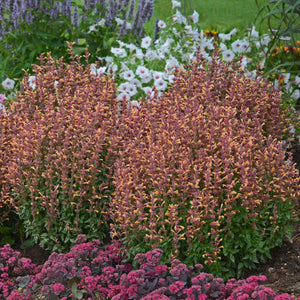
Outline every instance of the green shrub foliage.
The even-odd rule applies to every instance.
[[[6,178],[7,183],[11,188],[11,200],[17,212],[24,224],[27,234],[40,242],[42,246],[52,250],[57,250],[67,249],[79,233],[84,233],[90,238],[98,238],[103,239],[107,236],[109,227],[104,211],[110,196],[112,186],[109,177],[110,161],[107,155],[110,136],[114,127],[114,118],[117,114],[117,106],[115,94],[115,87],[112,81],[91,74],[91,65],[84,68],[80,61],[80,57],[72,55],[72,61],[68,65],[61,60],[55,62],[49,55],[41,58],[41,66],[34,66],[35,78],[34,83],[25,78],[16,102],[11,105],[9,117],[12,121],[8,121],[11,127],[18,125],[18,134],[12,135],[10,160],[7,167],[8,171]]]
[[[110,214],[115,223],[112,227],[111,237],[118,236],[125,239],[133,255],[140,251],[146,251],[154,247],[159,247],[168,255],[178,258],[189,264],[202,263],[209,266],[209,270],[224,277],[236,275],[240,276],[245,269],[252,267],[270,255],[270,249],[280,244],[283,237],[291,233],[290,223],[293,216],[292,208],[299,195],[299,174],[291,160],[286,160],[282,143],[276,140],[288,134],[284,126],[288,122],[280,107],[280,94],[273,89],[270,83],[260,79],[254,80],[242,77],[241,72],[214,58],[212,62],[207,64],[200,60],[191,65],[186,72],[178,71],[174,84],[158,101],[143,103],[140,108],[131,106],[120,117],[120,136],[113,140],[114,145],[121,149],[115,171],[115,191],[111,203]]]

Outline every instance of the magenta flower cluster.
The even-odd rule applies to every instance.
[[[137,266],[134,270],[131,263],[125,262],[126,252],[120,242],[115,242],[102,248],[98,239],[88,243],[84,235],[80,235],[76,241],[77,243],[69,253],[63,254],[52,253],[43,266],[37,266],[29,259],[20,257],[20,252],[14,251],[8,244],[0,249],[0,297],[10,300],[17,300],[36,299],[42,295],[45,299],[54,299],[58,298],[64,300],[77,299],[79,293],[81,299],[101,299],[124,300],[131,299],[136,300],[141,299],[146,300],[183,299],[190,300],[221,299],[233,300],[256,299],[285,300],[293,300],[291,296],[287,294],[278,295],[271,289],[262,285],[267,278],[263,276],[252,276],[244,280],[229,279],[226,283],[220,278],[216,278],[211,274],[201,272],[203,266],[199,264],[193,267],[189,267],[182,263],[178,259],[174,259],[169,265],[160,265],[162,250],[155,249],[146,253],[138,253],[134,259]]]

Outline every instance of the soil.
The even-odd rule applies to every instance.
[[[295,231],[291,240],[284,240],[281,246],[273,249],[271,252],[272,259],[261,265],[256,270],[252,270],[247,273],[246,277],[253,275],[265,275],[267,278],[265,285],[273,289],[277,294],[287,293],[300,300],[300,222],[298,222],[295,227]],[[30,258],[35,264],[43,264],[47,259],[50,253],[36,245],[31,247],[21,250],[22,256]],[[300,145],[296,145],[292,151],[293,153],[293,159],[300,171]],[[300,206],[298,206],[298,216],[300,216],[299,212]]]

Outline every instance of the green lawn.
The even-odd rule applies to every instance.
[[[184,13],[184,5],[185,3],[185,15],[191,15],[194,9],[199,13],[199,21],[200,27],[204,29],[215,30],[226,33],[235,27],[239,29],[241,32],[248,28],[250,28],[254,22],[258,10],[256,5],[255,0],[177,0],[182,3],[182,13]],[[147,22],[145,27],[146,31],[149,35],[152,35],[154,31],[155,21],[158,18],[165,21],[168,25],[172,24],[171,14],[172,15],[172,0],[155,0],[155,5],[154,14],[151,21]],[[262,6],[270,0],[258,0],[259,5]],[[260,30],[266,33],[268,29],[266,23]],[[83,0],[74,0],[75,3],[83,3]],[[191,10],[188,2],[190,1],[193,10]],[[136,0],[136,5],[137,7],[138,0]]]
[[[226,33],[235,27],[242,31],[252,26],[253,23],[258,10],[254,0],[190,0],[191,5],[193,10],[191,12],[189,5],[189,0],[181,0],[186,3],[186,15],[190,15],[194,9],[199,13],[199,19],[200,27],[204,29],[215,30]],[[170,25],[172,24],[172,20],[170,19],[172,6],[171,0],[155,0],[155,6],[153,19],[146,24],[146,30],[152,32],[155,23],[155,19],[158,18],[166,21]],[[267,4],[268,0],[258,0],[259,5]],[[267,27],[266,24],[262,29],[263,32],[267,32]],[[182,4],[182,14],[184,11],[184,7]]]

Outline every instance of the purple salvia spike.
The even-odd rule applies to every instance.
[[[61,11],[62,15],[66,15],[66,9],[67,11],[66,6],[66,1],[62,1],[64,2],[61,2]]]
[[[93,10],[94,10],[96,5],[96,1],[94,0],[90,0],[90,9]]]
[[[138,34],[140,30],[140,20],[144,4],[145,0],[141,0],[138,5],[137,11],[133,22],[133,27],[132,31]]]
[[[128,19],[129,19],[131,20],[133,16],[135,5],[135,0],[131,0],[128,12]]]
[[[126,31],[126,24],[127,26],[126,17],[126,11],[123,11],[123,21],[124,21],[122,25],[119,33],[119,37],[121,37],[121,38],[125,35]]]
[[[19,7],[17,1],[18,0],[15,0],[13,4],[13,8],[12,13],[14,15],[14,19],[19,13]]]
[[[73,19],[72,24],[76,27],[80,26],[79,25],[79,19],[78,8],[76,5],[74,8],[73,15]]]
[[[57,19],[57,17],[60,11],[60,4],[59,2],[55,2],[54,6],[53,7],[50,12],[50,18],[53,19]]]
[[[9,3],[9,8],[12,13],[14,8],[14,3],[15,1],[14,0],[10,0]]]
[[[160,27],[158,25],[159,21],[158,17],[155,22],[155,27],[154,38],[154,42],[158,39],[160,30]]]
[[[21,8],[20,6],[21,13],[22,15],[23,11],[24,13],[27,7],[26,6],[26,1],[21,1],[21,6],[20,4]]]
[[[71,19],[72,11],[72,2],[71,0],[67,0],[66,3],[66,15],[68,19]]]
[[[26,13],[25,11],[25,20],[27,24],[31,25],[33,20],[33,18],[31,12],[27,11]]]
[[[113,0],[109,0],[109,15],[108,17],[110,22],[112,22],[114,20],[116,12],[115,9],[115,1]]]

